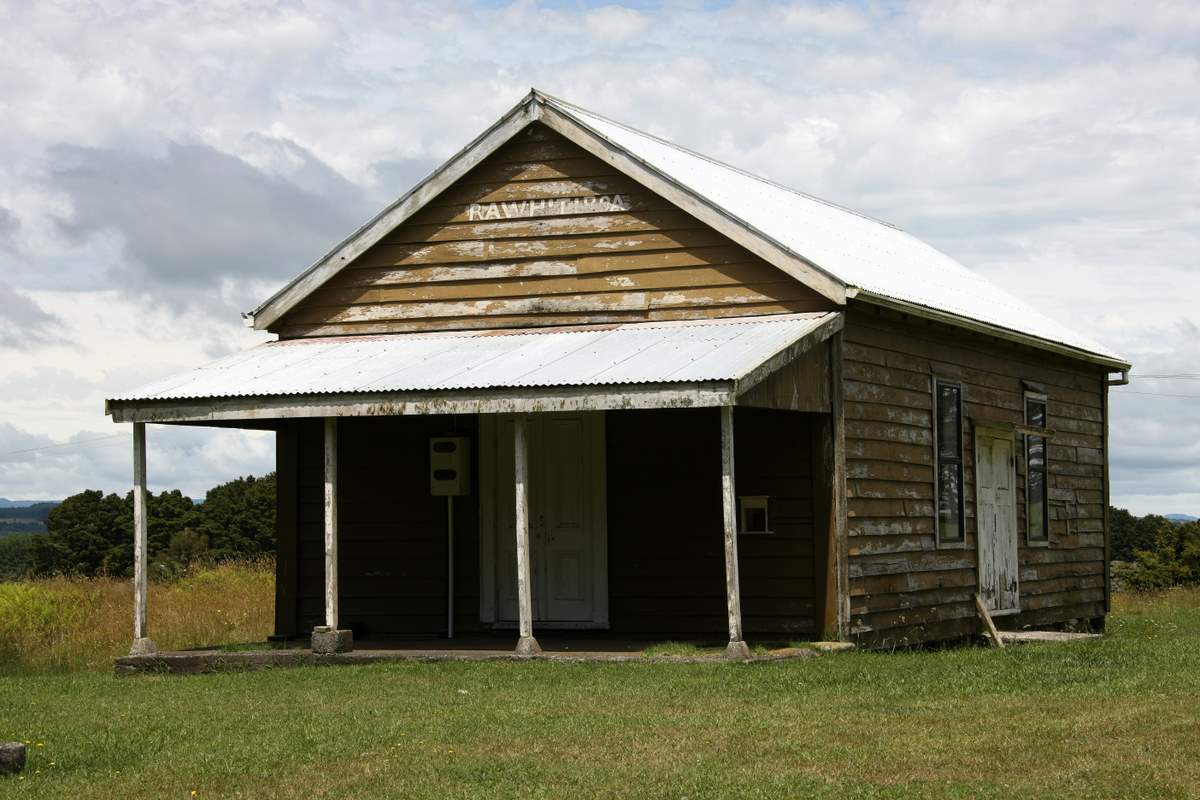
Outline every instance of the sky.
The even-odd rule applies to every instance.
[[[103,398],[269,339],[244,327],[240,317],[496,120],[532,86],[740,167],[898,225],[1135,363],[1133,383],[1112,391],[1112,498],[1136,513],[1200,513],[1200,46],[1200,4],[1193,2],[956,2],[638,3],[514,2],[6,2],[0,4],[0,498],[59,498],[87,488],[126,492],[131,477],[130,432],[103,416]],[[275,447],[270,433],[150,426],[148,459],[151,489],[179,488],[196,498],[224,479],[272,470]]]

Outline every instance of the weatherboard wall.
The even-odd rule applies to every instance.
[[[273,324],[270,329],[284,337],[703,318],[825,310],[833,307],[826,299],[542,125],[529,126]]]
[[[719,416],[716,409],[607,412],[606,421],[610,629],[621,634],[722,639],[726,632]],[[452,432],[476,438],[475,416],[342,419],[339,423],[339,575],[341,624],[361,638],[444,634],[446,593],[445,498],[429,496],[428,437]],[[809,637],[816,631],[815,598],[823,589],[823,572],[814,565],[814,472],[811,443],[817,415],[739,407],[735,412],[738,493],[770,496],[771,534],[739,537],[743,616],[746,633],[786,640]],[[280,507],[294,509],[279,516],[278,574],[281,578],[276,633],[301,637],[324,621],[322,428],[320,419],[293,423],[279,452]],[[479,608],[478,494],[455,498],[456,630],[481,631]]]
[[[1023,425],[1024,393],[1031,383],[1048,396],[1048,427],[1055,432],[1048,446],[1049,544],[1031,546],[1026,542],[1023,435],[1015,433],[1020,616],[1001,618],[1003,626],[1043,625],[1103,616],[1105,609],[1104,420],[1105,372],[1100,368],[942,326],[855,305],[849,311],[844,332],[844,377],[851,632],[860,642],[884,646],[950,638],[976,632],[980,625],[972,600],[977,588],[973,426],[981,422]],[[935,537],[935,502],[932,383],[934,376],[959,381],[963,389],[965,543],[939,547]]]

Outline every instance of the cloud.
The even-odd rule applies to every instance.
[[[52,314],[46,312],[31,298],[0,281],[0,348],[27,349],[35,345],[57,340],[60,336],[61,322]]]
[[[70,199],[71,213],[58,221],[63,233],[78,244],[111,234],[119,235],[126,257],[106,274],[92,276],[96,287],[116,285],[181,307],[207,301],[221,308],[218,291],[221,279],[232,278],[246,286],[252,281],[285,281],[364,221],[369,211],[362,192],[294,142],[257,136],[253,145],[268,169],[257,168],[246,161],[202,144],[168,143],[162,158],[114,149],[60,145],[50,148],[52,182]],[[247,309],[255,304],[255,297],[238,291],[232,300]]]
[[[12,212],[5,208],[0,207],[0,247],[5,247],[10,246],[10,241],[14,237],[20,226],[18,218]]]
[[[377,5],[314,0],[306,4],[202,3],[119,8],[80,2],[68,14],[52,4],[13,2],[0,11],[14,44],[0,51],[0,153],[0,276],[13,290],[56,319],[75,350],[46,340],[4,355],[0,377],[46,393],[49,412],[12,398],[0,411],[57,440],[95,427],[96,400],[107,388],[188,366],[247,343],[235,312],[252,307],[482,131],[532,85],[726,161],[899,225],[1135,361],[1136,372],[1197,372],[1200,278],[1200,61],[1196,51],[1200,12],[1195,2],[1099,0],[891,3],[876,2],[666,3],[413,2],[381,14]],[[1138,510],[1200,511],[1192,464],[1200,403],[1163,393],[1197,393],[1183,381],[1138,382],[1113,394],[1113,498]]]
[[[0,484],[4,496],[13,499],[57,499],[88,488],[123,494],[132,486],[132,445],[128,427],[82,430],[63,441],[30,432],[8,422],[0,421]],[[212,486],[241,475],[262,475],[274,470],[274,434],[264,432],[160,426],[149,426],[147,436],[148,487],[153,491],[177,488],[193,498],[202,498]]]

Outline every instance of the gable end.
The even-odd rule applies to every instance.
[[[834,303],[542,124],[530,124],[308,294],[268,328],[283,337],[583,324],[757,315],[833,309]]]

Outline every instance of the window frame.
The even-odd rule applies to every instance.
[[[773,535],[774,531],[770,525],[769,512],[770,496],[760,495],[738,495],[738,535],[746,536],[767,535]],[[764,529],[749,530],[747,526],[747,512],[751,510],[761,510],[763,514]]]
[[[1050,547],[1050,535],[1049,524],[1050,520],[1049,471],[1049,449],[1050,437],[1048,427],[1048,395],[1043,391],[1027,390],[1023,394],[1023,418],[1026,429],[1023,433],[1024,479],[1025,525],[1025,544],[1029,547]],[[1030,451],[1029,438],[1035,435],[1042,439],[1043,447],[1042,466],[1040,470],[1043,477],[1043,538],[1032,538],[1030,530]],[[1033,427],[1029,417],[1029,401],[1042,404],[1043,408],[1043,424],[1039,429],[1044,433],[1034,433],[1029,430]]]
[[[965,450],[966,426],[963,384],[959,379],[934,375],[932,382],[932,433],[934,462],[933,467],[933,508],[935,545],[937,549],[963,549],[967,548],[965,494],[966,490],[965,471],[966,454]],[[958,404],[957,457],[959,493],[958,501],[960,537],[952,540],[943,539],[942,535],[940,514],[941,472],[942,461],[939,432],[940,423],[939,400],[941,387],[949,387],[957,390]]]

